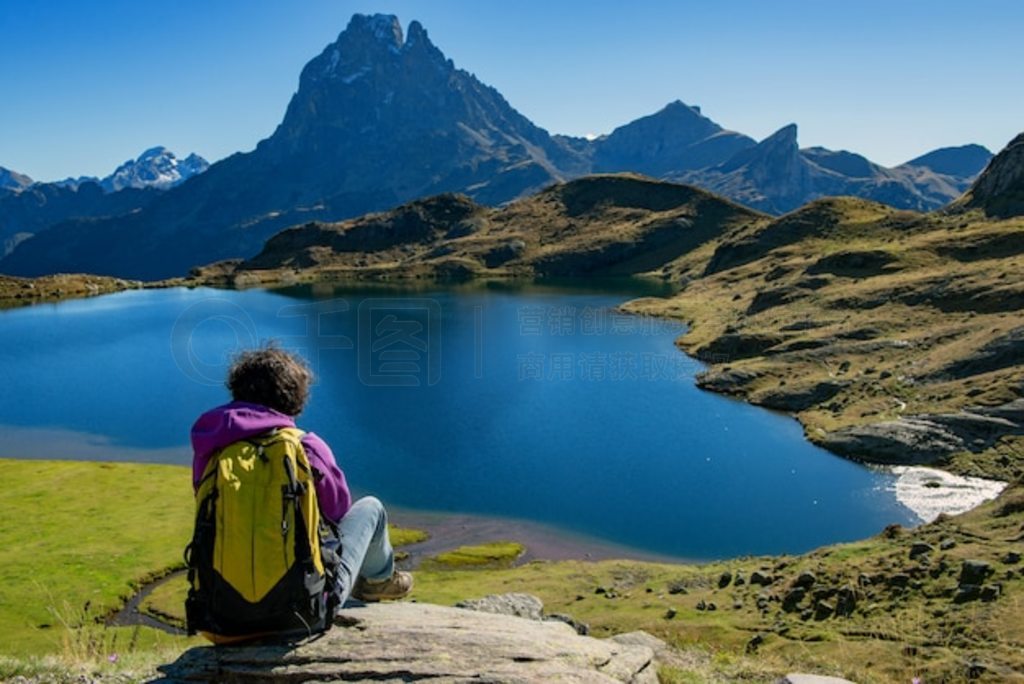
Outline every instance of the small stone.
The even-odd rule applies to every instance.
[[[979,598],[983,601],[990,602],[995,600],[1002,594],[1002,585],[997,583],[998,584],[984,585],[980,591]]]
[[[981,587],[977,585],[967,584],[961,584],[957,589],[952,601],[957,604],[969,602],[980,598],[981,592]]]
[[[815,605],[814,612],[814,620],[824,620],[832,616],[835,611],[835,606],[825,601],[820,601]]]
[[[784,597],[782,603],[782,609],[786,612],[790,612],[794,611],[805,596],[806,592],[803,588],[797,588],[790,590]]]
[[[482,598],[465,600],[457,603],[455,607],[488,613],[516,616],[532,620],[542,620],[543,604],[541,600],[535,596],[523,593],[506,593],[508,594],[489,595]]]
[[[607,589],[603,586],[599,586],[595,588],[594,593],[600,595],[605,594],[607,593]]]
[[[727,587],[732,581],[732,575],[730,571],[726,571],[720,574],[718,581],[718,587],[723,588]]]
[[[705,600],[701,599],[696,605],[696,610],[701,611],[705,611],[707,608],[707,604]]]
[[[980,585],[994,572],[990,564],[984,561],[976,560],[966,560],[962,562],[959,583],[962,585],[966,584],[971,585]]]
[[[1001,561],[1006,564],[1011,565],[1016,564],[1020,562],[1022,557],[1020,553],[1015,551],[1009,551],[1002,557]]]
[[[707,611],[716,611],[717,609],[717,605],[713,602],[708,602],[706,608]]]
[[[765,641],[765,636],[759,632],[753,636],[747,643],[745,649],[746,653],[750,654],[755,652]]]
[[[745,578],[742,572],[736,572],[733,582],[734,586],[741,586],[745,584]]]
[[[677,610],[674,608],[668,608],[664,614],[664,618],[670,620],[677,616]]]
[[[922,542],[915,542],[910,549],[909,558],[914,559],[931,553],[934,551],[934,547],[930,544]]]
[[[898,573],[888,578],[888,585],[893,588],[903,588],[907,587],[910,581],[910,576],[904,573]]]
[[[957,543],[955,539],[948,537],[941,539],[939,546],[940,550],[949,550],[955,547]]]
[[[758,570],[751,573],[750,582],[753,585],[768,586],[774,582],[774,577]]]
[[[817,580],[815,576],[812,572],[806,571],[800,574],[794,582],[794,586],[804,588],[809,588],[814,585]]]
[[[851,616],[855,610],[858,598],[858,593],[853,587],[847,586],[838,591],[835,610],[837,615],[842,616]]]
[[[681,581],[676,581],[678,582],[673,582],[668,585],[668,591],[670,595],[684,594],[688,593],[686,588]]]

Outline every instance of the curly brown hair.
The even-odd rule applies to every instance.
[[[259,404],[290,416],[298,416],[306,405],[313,374],[302,359],[283,350],[271,343],[261,349],[243,351],[236,356],[229,371],[226,384],[235,401]]]

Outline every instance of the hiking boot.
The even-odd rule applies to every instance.
[[[396,600],[407,596],[413,588],[413,578],[410,573],[402,571],[395,571],[390,578],[379,581],[371,581],[359,576],[352,593],[353,597],[365,602],[375,602],[383,600]]]

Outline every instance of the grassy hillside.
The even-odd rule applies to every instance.
[[[768,407],[794,412],[805,426],[808,438],[840,453],[874,462],[934,463],[958,472],[1012,479],[1024,473],[1024,315],[1024,286],[1017,275],[1024,269],[1024,218],[990,219],[979,210],[952,214],[915,214],[852,198],[836,198],[813,203],[768,224],[747,226],[665,266],[664,275],[685,285],[674,298],[633,301],[627,309],[685,318],[691,325],[679,346],[711,364],[699,381],[707,389],[734,394]]]
[[[643,628],[680,648],[673,681],[768,681],[789,670],[838,674],[862,682],[910,681],[916,675],[927,681],[1013,681],[1024,679],[1024,569],[1020,556],[1024,539],[1024,486],[1016,484],[995,501],[960,517],[947,518],[911,531],[894,527],[874,539],[828,547],[801,556],[744,558],[704,565],[674,565],[624,561],[533,562],[517,567],[504,567],[522,549],[511,543],[458,549],[459,563],[440,556],[416,574],[415,600],[447,604],[491,593],[526,592],[541,597],[547,613],[561,613],[588,624],[593,635],[601,637]],[[0,679],[23,673],[61,682],[104,673],[130,678],[171,659],[197,641],[136,627],[103,627],[102,621],[137,585],[175,565],[192,523],[187,468],[146,465],[0,460],[6,488],[3,503],[7,521],[32,520],[32,525],[8,524],[2,528],[4,581],[0,589],[0,627],[6,639],[0,649]],[[186,582],[175,578],[152,596],[147,608],[180,622]],[[490,560],[483,567],[474,563],[482,554]],[[407,542],[418,538],[407,530]]]
[[[735,224],[767,220],[763,215],[692,187],[660,182],[632,174],[593,176],[553,186],[537,194],[497,209],[481,207],[462,195],[443,195],[413,202],[393,210],[339,223],[311,223],[285,230],[269,240],[261,253],[245,263],[230,263],[199,270],[198,278],[240,284],[302,280],[359,278],[396,279],[420,278],[463,279],[481,275],[506,277],[620,275],[645,273],[698,247]]]

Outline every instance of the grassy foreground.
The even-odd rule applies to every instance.
[[[76,662],[109,663],[109,659],[130,661],[132,652],[181,651],[190,641],[147,628],[103,629],[102,620],[125,601],[140,584],[179,565],[191,522],[191,495],[185,468],[167,466],[0,459],[0,509],[4,516],[0,528],[0,633],[4,636],[0,654],[7,656],[61,656]],[[0,668],[0,678],[22,671],[23,665],[6,661]]]
[[[534,562],[512,568],[447,569],[436,559],[417,575],[416,601],[446,604],[491,593],[528,592],[544,600],[546,613],[562,613],[587,624],[597,637],[643,629],[680,648],[681,665],[663,669],[664,681],[767,681],[784,672],[798,670],[845,676],[859,682],[922,681],[1024,681],[1024,564],[1020,560],[1024,530],[1024,486],[1012,486],[996,501],[957,518],[946,518],[914,530],[893,528],[873,539],[821,549],[803,556],[745,558],[703,565],[672,565],[625,561],[585,562]],[[0,680],[20,673],[54,678],[54,672],[123,673],[149,671],[198,641],[136,627],[105,628],[99,622],[142,582],[177,565],[191,526],[192,503],[186,467],[121,464],[2,460],[4,526],[0,528],[0,629],[5,637],[0,659]],[[175,579],[153,593],[148,608],[180,621],[185,583]],[[519,545],[502,543],[458,550],[461,555],[509,558]],[[964,561],[981,562],[977,592],[963,590]],[[404,530],[405,541],[418,539],[414,531]]]

